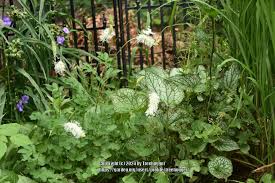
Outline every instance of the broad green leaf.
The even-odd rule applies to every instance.
[[[18,133],[20,129],[20,125],[16,123],[11,123],[7,124],[4,124],[0,126],[0,135],[8,136],[12,136]]]
[[[18,174],[18,179],[17,183],[36,183],[36,182],[27,177],[19,175]]]
[[[226,139],[221,139],[212,144],[217,150],[222,151],[232,151],[240,149],[237,143],[234,141],[228,138],[224,138]]]
[[[207,144],[207,143],[200,139],[197,139],[196,137],[196,139],[189,141],[185,144],[188,146],[186,146],[189,151],[194,155],[196,155],[204,150]]]
[[[128,148],[138,154],[139,156],[144,157],[148,156],[154,153],[157,149],[157,145],[153,144],[155,143],[153,142],[149,139],[153,137],[149,136],[141,136],[136,139],[132,139],[128,146]]]
[[[116,111],[120,113],[126,113],[128,112],[142,109],[146,104],[146,97],[138,92],[134,90],[125,88],[118,90],[116,93],[111,96],[112,101]]]
[[[165,175],[165,172],[158,172],[160,173],[155,173],[154,176],[155,180],[156,178],[156,183],[169,183],[170,181],[169,182],[169,177],[166,173]]]
[[[32,143],[28,136],[21,134],[17,134],[15,135],[10,137],[10,141],[14,144],[18,146],[24,146],[32,144]]]
[[[172,68],[170,72],[170,77],[179,76],[181,76],[183,71],[182,68]]]
[[[7,137],[2,135],[0,135],[0,142],[4,142],[7,143]]]
[[[260,183],[275,183],[275,181],[272,176],[272,174],[267,173],[263,175],[260,180]]]
[[[7,148],[6,144],[4,142],[0,142],[0,159],[3,157],[6,152]]]
[[[228,159],[224,157],[220,156],[221,157],[217,157],[209,162],[208,165],[209,172],[214,176],[219,179],[223,179],[227,180],[227,178],[231,176],[233,171],[233,167],[232,162]]]
[[[247,179],[246,183],[256,183],[256,181],[252,179]]]
[[[123,182],[124,183],[139,183],[130,175],[126,176],[125,176],[122,178]]]
[[[200,162],[197,160],[181,160],[183,161],[176,160],[176,166],[177,166],[183,169],[183,174],[188,177],[193,177],[194,172],[199,172],[200,170]]]

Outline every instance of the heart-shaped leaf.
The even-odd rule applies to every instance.
[[[144,107],[145,107],[146,101],[146,97],[140,93],[134,90],[126,88],[125,88],[118,90],[116,93],[111,96],[112,101],[115,108],[116,112],[122,113],[126,113],[132,111],[139,110]]]
[[[228,159],[224,157],[220,156],[221,157],[217,157],[209,162],[208,165],[209,172],[214,176],[219,179],[223,179],[227,180],[227,178],[231,176],[233,171],[233,167],[232,162]]]

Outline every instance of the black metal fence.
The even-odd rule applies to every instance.
[[[169,24],[166,17],[171,16],[173,7],[177,6],[181,9],[182,17],[181,23],[186,23],[186,8],[191,4],[186,0],[181,0],[168,2],[163,0],[117,0],[108,1],[109,9],[112,9],[112,14],[114,18],[114,23],[113,27],[115,31],[115,52],[117,59],[117,67],[123,71],[120,76],[127,78],[128,74],[131,73],[132,69],[131,65],[133,60],[137,61],[136,65],[141,69],[146,65],[156,64],[156,54],[160,54],[162,68],[166,69],[168,64],[167,56],[166,33],[165,29]],[[79,36],[75,30],[72,34],[72,45],[77,48],[81,48],[89,52],[93,51],[96,53],[99,51],[111,52],[110,45],[107,43],[102,44],[99,40],[99,32],[107,28],[110,24],[105,11],[97,12],[97,5],[95,0],[90,0],[90,7],[85,9],[90,9],[90,14],[92,21],[92,25],[87,27],[87,21],[85,16],[80,17],[76,14],[79,7],[77,7],[77,0],[69,0],[67,1],[69,13],[68,13],[74,21],[71,22],[71,28],[83,33],[84,45],[81,47],[78,42]],[[135,59],[131,58],[135,55],[132,54],[133,44],[130,43],[133,36],[131,32],[130,24],[135,24],[137,29],[142,31],[145,20],[144,17],[144,12],[149,12],[152,20],[156,17],[153,13],[157,12],[158,19],[160,20],[158,26],[161,42],[159,46],[160,50],[156,51],[154,47],[147,49],[140,43],[137,55]],[[172,41],[172,48],[170,58],[172,57],[173,66],[178,66],[177,39],[177,35],[176,26],[171,26],[169,29],[169,37]],[[5,15],[5,6],[14,4],[16,0],[2,0],[2,15]],[[78,22],[82,22],[83,26],[87,31],[84,32],[82,28],[78,26]],[[87,34],[87,32],[92,32],[92,41],[88,39],[91,39]],[[97,21],[99,14],[102,15],[101,22]],[[151,20],[150,24],[150,28],[154,28],[152,21]],[[130,20],[134,15],[135,22]],[[86,57],[86,61],[89,61],[89,57]],[[103,45],[103,49],[99,48]],[[180,27],[184,29],[184,26]]]

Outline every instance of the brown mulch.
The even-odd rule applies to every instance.
[[[170,29],[165,29],[165,51],[166,63],[167,67],[173,67],[173,60],[174,56],[172,51],[173,41],[172,35]],[[154,57],[155,65],[162,66],[162,50],[161,29],[158,27],[153,27],[151,31],[155,32],[154,38],[158,41],[158,45],[154,46]],[[133,11],[129,11],[129,27],[131,39],[137,36],[138,32],[136,16]],[[109,25],[109,15],[113,15],[113,8],[108,8],[103,11],[98,13],[96,17],[96,23],[97,27],[103,27],[103,14],[105,14],[107,21],[107,28]],[[86,14],[80,9],[77,13],[76,17],[79,21],[85,19],[86,26],[88,29],[93,27],[93,23],[91,15]],[[78,31],[77,34],[78,39],[77,43],[79,48],[84,48],[84,31]],[[89,51],[93,51],[94,49],[93,35],[93,31],[88,31],[88,43]],[[116,43],[115,38],[109,43],[109,53],[114,55],[117,51],[116,50]],[[180,28],[176,28],[177,36],[177,48],[186,46],[187,45],[182,41],[178,38],[183,36],[178,36],[181,32]],[[135,60],[135,65],[139,66],[139,52],[137,52]],[[73,36],[71,33],[69,45],[73,48]],[[103,44],[99,42],[99,47],[100,51],[105,51],[104,48],[105,48]],[[130,43],[132,48],[137,46],[133,39]],[[149,55],[149,63],[147,60],[145,63],[145,68],[151,61],[151,55]],[[125,37],[126,41],[126,22],[124,19]],[[97,30],[98,40],[99,36],[102,32],[102,30]],[[81,28],[78,24],[76,28]],[[146,57],[144,53],[144,58]]]

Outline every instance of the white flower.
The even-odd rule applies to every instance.
[[[137,41],[137,43],[141,43],[149,47],[150,48],[156,45],[157,45],[157,44],[156,40],[151,36],[154,34],[151,30],[150,28],[145,29],[147,30],[142,30],[140,34],[136,37]]]
[[[65,131],[70,133],[76,138],[78,138],[85,137],[85,133],[82,129],[82,128],[79,123],[75,121],[72,121],[64,124],[64,129]]]
[[[65,62],[59,61],[57,62],[55,62],[55,67],[54,68],[56,73],[61,75],[65,75],[64,74],[66,67],[64,63]]]
[[[154,34],[150,28],[146,28],[148,29],[142,30],[142,34],[148,35],[148,36],[152,35],[156,34],[155,33]]]
[[[100,41],[104,43],[104,42],[109,43],[109,42],[115,35],[115,33],[112,28],[107,28],[105,29],[104,29],[102,33],[99,38],[100,38]]]
[[[160,99],[157,93],[153,92],[149,94],[149,103],[147,111],[145,112],[146,116],[155,116],[158,109],[158,104],[159,106]]]

